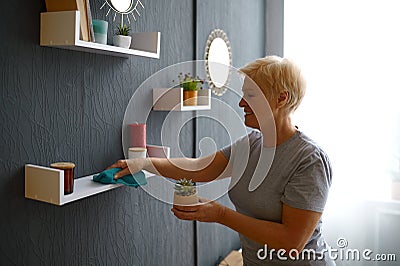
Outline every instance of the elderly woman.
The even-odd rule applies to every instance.
[[[220,223],[238,232],[242,245],[244,265],[335,265],[329,258],[329,249],[321,233],[321,216],[326,202],[331,181],[331,166],[326,153],[291,122],[291,115],[300,104],[305,93],[305,84],[299,68],[288,60],[275,56],[269,56],[257,60],[240,69],[245,75],[242,91],[244,95],[238,105],[244,109],[246,126],[255,129],[249,134],[210,156],[195,159],[181,158],[166,159],[156,158],[121,160],[111,166],[123,168],[114,178],[120,178],[126,174],[144,169],[174,179],[189,176],[196,182],[208,182],[216,179],[235,175],[230,169],[235,169],[235,165],[242,163],[244,159],[240,152],[243,145],[247,145],[249,153],[245,167],[238,178],[232,178],[229,196],[235,206],[236,210],[225,207],[214,201],[202,200],[203,204],[192,206],[174,206],[172,210],[178,219]],[[263,174],[263,178],[250,188],[253,176],[263,149],[269,150],[273,148],[275,154],[271,163],[263,162],[262,165],[269,165]]]

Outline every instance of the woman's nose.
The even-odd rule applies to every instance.
[[[239,107],[243,107],[247,106],[247,103],[242,97],[239,103]]]

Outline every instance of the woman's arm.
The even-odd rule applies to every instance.
[[[198,158],[138,158],[126,160],[119,160],[108,168],[113,168],[118,167],[123,169],[115,175],[115,180],[130,173],[135,173],[141,170],[145,170],[168,178],[177,179],[185,178],[190,179],[195,182],[208,182],[218,178],[222,178],[230,176],[231,174],[227,166],[229,161],[224,156],[221,151],[217,151],[217,152],[209,156]]]
[[[197,220],[203,222],[216,222],[225,225],[247,237],[263,245],[267,244],[269,250],[274,249],[285,249],[288,253],[292,248],[301,252],[315,229],[322,213],[294,208],[284,204],[282,208],[282,223],[280,223],[262,220],[247,216],[219,204],[216,202],[212,201],[201,205],[193,206],[175,206],[172,210],[177,217],[184,220]]]
[[[288,253],[291,249],[295,249],[301,252],[314,231],[320,218],[322,213],[294,208],[283,203],[282,212],[282,223],[278,223],[274,222],[256,219],[239,213],[231,209],[227,208],[221,217],[220,223],[238,232],[259,243],[268,245],[269,249],[273,248],[278,249],[284,248]]]

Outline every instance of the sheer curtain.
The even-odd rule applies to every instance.
[[[332,1],[310,0],[286,0],[284,10],[284,56],[293,59],[302,69],[307,81],[307,92],[304,101],[294,116],[294,121],[299,127],[303,131],[320,144],[328,154],[333,166],[334,179],[324,217],[326,224],[326,232],[332,246],[336,245],[335,241],[339,237],[347,238],[350,244],[372,248],[376,247],[376,243],[364,243],[376,239],[376,234],[366,230],[375,230],[375,225],[365,225],[376,217],[369,212],[370,204],[382,202],[390,202],[391,174],[399,171],[400,153],[400,18],[400,1],[396,0],[336,0]]]

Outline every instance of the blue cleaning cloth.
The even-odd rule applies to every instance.
[[[126,175],[116,180],[114,179],[114,175],[121,170],[123,169],[119,168],[111,168],[93,176],[93,181],[105,184],[123,184],[127,186],[132,186],[136,188],[147,184],[147,181],[145,177],[145,174],[141,171],[133,175],[131,174]]]

